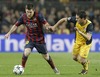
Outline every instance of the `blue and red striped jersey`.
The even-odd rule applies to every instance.
[[[31,40],[32,42],[41,43],[45,43],[44,36],[43,28],[43,24],[46,24],[48,22],[46,20],[41,13],[37,12],[34,12],[34,14],[32,18],[30,20],[27,16],[26,13],[22,14],[22,15],[15,24],[17,26],[21,26],[19,25],[24,24],[26,26],[27,30],[26,36],[26,40],[30,40],[29,41]]]

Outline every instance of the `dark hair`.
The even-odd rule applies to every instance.
[[[28,3],[27,5],[26,3],[25,9],[29,9],[27,10],[33,9],[33,4],[32,3]]]
[[[86,19],[87,16],[85,11],[84,10],[80,10],[82,11],[79,11],[78,15],[82,20],[82,18]]]
[[[76,16],[76,12],[74,11],[73,10],[71,14],[73,15],[71,16]]]

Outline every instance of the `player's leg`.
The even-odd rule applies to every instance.
[[[48,63],[54,71],[56,74],[60,74],[60,73],[56,67],[52,59],[48,53],[46,54],[42,54],[43,57]]]
[[[30,54],[33,47],[33,46],[32,42],[26,41],[26,43],[24,51],[22,58],[22,65],[25,69],[26,62],[28,58],[28,57]]]
[[[82,65],[83,67],[83,71],[82,69],[81,74],[87,74],[88,70],[89,61],[87,59],[91,45],[83,45],[82,47],[81,45],[80,52],[78,58],[78,59]]]
[[[82,57],[80,55],[78,56],[78,60],[79,60],[83,67],[83,69],[88,70],[88,65],[87,64],[90,62],[87,60],[87,58]],[[87,65],[87,66],[86,65]],[[86,67],[85,67],[86,66]]]
[[[44,59],[48,62],[52,69],[56,68],[55,67],[55,66],[49,54],[48,53],[44,54],[41,53]]]
[[[80,63],[78,60],[78,56],[80,51],[80,45],[75,43],[73,47],[73,53],[72,51],[73,59],[73,60]]]
[[[81,61],[83,60],[80,60],[80,56],[79,55],[81,47],[81,45],[80,44],[76,44],[75,42],[73,49],[73,60],[81,64],[82,64]],[[85,71],[83,70],[78,74],[85,73]]]
[[[49,54],[48,55],[47,49],[45,44],[36,44],[35,47],[38,51],[38,52],[42,54],[43,57],[48,63],[54,71],[56,74],[60,74],[60,73],[57,68],[56,68],[54,63],[52,59]]]
[[[22,58],[22,65],[25,69],[25,65],[29,55],[31,53],[31,49],[29,48],[25,48]]]
[[[82,75],[87,74],[88,70],[88,65],[89,63],[87,59],[83,57],[82,58],[79,54],[78,59],[83,67],[82,71],[78,74],[84,74]]]

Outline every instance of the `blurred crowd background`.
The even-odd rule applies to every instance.
[[[74,15],[76,11],[77,13],[79,9],[80,10],[85,10],[88,16],[88,20],[89,19],[93,22],[94,26],[94,33],[100,33],[100,1],[98,0],[0,0],[0,33],[3,34],[8,32],[11,27],[19,18],[21,14],[25,12],[24,8],[26,3],[30,2],[33,3],[34,6],[37,11],[40,11],[49,23],[49,24],[53,26],[58,20],[64,17],[68,17]],[[54,33],[61,34],[69,34],[74,32],[74,24],[72,23],[68,24],[70,23],[63,23],[62,25],[58,27],[58,30]],[[15,32],[16,33],[21,34],[25,33],[25,28],[22,24]]]

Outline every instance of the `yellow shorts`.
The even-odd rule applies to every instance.
[[[72,54],[75,55],[79,55],[84,58],[87,58],[91,47],[91,44],[88,45],[84,44],[79,44],[75,43],[74,45]]]

